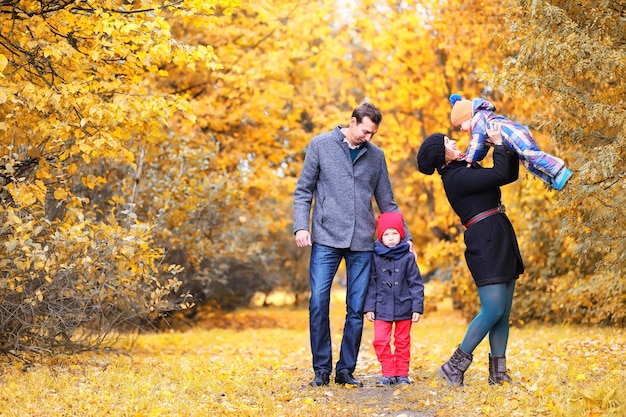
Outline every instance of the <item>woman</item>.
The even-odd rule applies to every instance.
[[[499,187],[517,180],[519,171],[519,158],[503,145],[499,132],[489,132],[492,137],[494,163],[492,168],[483,168],[476,163],[467,168],[463,153],[456,148],[456,142],[439,133],[432,134],[424,140],[418,152],[417,161],[419,171],[430,176],[436,170],[440,174],[449,203],[466,228],[464,239],[466,247],[465,256],[467,264],[478,290],[481,306],[479,314],[472,320],[460,345],[448,361],[446,361],[436,372],[454,386],[463,385],[464,374],[472,361],[475,349],[488,333],[490,346],[489,365],[489,384],[511,383],[511,379],[506,372],[506,350],[509,332],[509,321],[516,278],[525,271],[514,230],[501,205],[501,192]]]

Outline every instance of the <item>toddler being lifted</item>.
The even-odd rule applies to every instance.
[[[556,190],[562,190],[572,175],[572,171],[566,167],[563,160],[540,150],[528,128],[505,117],[495,113],[496,108],[493,104],[483,99],[475,98],[471,101],[463,98],[458,94],[452,94],[449,99],[452,105],[451,116],[451,121],[454,126],[468,132],[470,136],[469,146],[465,154],[465,159],[469,164],[480,161],[487,155],[486,143],[489,137],[487,131],[492,129],[499,130],[504,144],[518,155],[525,168],[535,176],[539,178]]]

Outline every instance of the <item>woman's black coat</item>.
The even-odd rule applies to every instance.
[[[454,161],[439,170],[447,197],[453,209],[464,225],[477,214],[497,207],[502,204],[500,186],[514,182],[519,176],[519,158],[514,154],[510,154],[504,145],[495,145],[493,153],[494,164],[492,168],[483,168],[476,164],[468,168],[465,161]],[[468,267],[477,286],[508,282],[515,279],[525,271],[514,230],[507,216],[503,213],[498,213],[470,225],[465,232],[464,238],[466,247],[465,256]]]

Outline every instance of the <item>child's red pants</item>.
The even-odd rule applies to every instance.
[[[373,345],[379,361],[382,367],[382,375],[391,377],[396,376],[409,376],[410,349],[410,332],[412,323],[411,320],[403,320],[392,322],[379,320],[374,320],[374,338]],[[391,345],[392,339],[392,331],[394,328],[393,341],[394,350],[392,351]]]

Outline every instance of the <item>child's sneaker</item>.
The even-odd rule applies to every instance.
[[[552,186],[554,189],[559,191],[563,189],[573,173],[569,168],[563,167],[559,172],[553,179],[552,182]]]
[[[410,385],[410,380],[408,376],[397,376],[396,379],[396,383],[400,385]]]
[[[394,385],[396,382],[396,378],[394,377],[383,376],[376,384],[377,387],[382,387]]]

